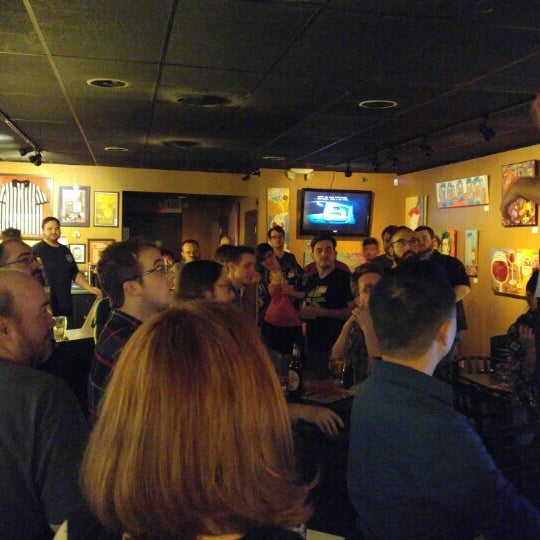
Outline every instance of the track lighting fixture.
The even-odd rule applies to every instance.
[[[353,173],[350,166],[350,162],[348,162],[347,165],[347,167],[344,174],[346,178],[351,178]]]
[[[243,181],[247,181],[250,180],[251,176],[259,176],[259,178],[261,174],[260,170],[253,170],[249,172],[244,176],[242,178]]]
[[[424,140],[419,146],[420,149],[424,154],[427,158],[429,158],[433,155],[434,151],[432,147]]]
[[[373,171],[377,173],[380,169],[380,163],[379,159],[376,156],[371,159],[371,163],[373,167]]]
[[[286,177],[290,180],[295,180],[297,175],[303,175],[306,182],[312,179],[314,171],[313,169],[301,168],[292,168],[285,171]]]
[[[29,153],[33,151],[33,148],[29,147],[24,147],[19,150],[20,155],[23,157],[27,155]]]
[[[485,118],[484,122],[479,125],[478,128],[484,139],[487,142],[491,141],[494,138],[496,134],[494,130],[488,126],[487,125],[487,118]]]
[[[42,156],[40,152],[38,151],[36,151],[34,155],[29,156],[28,160],[36,166],[40,166],[42,163]]]

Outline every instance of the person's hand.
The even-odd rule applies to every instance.
[[[287,281],[283,280],[281,284],[281,289],[282,293],[286,296],[291,296],[293,295],[295,291],[294,289]]]
[[[308,422],[313,424],[326,435],[330,437],[336,437],[340,428],[344,429],[344,423],[340,416],[329,408],[316,406],[306,405],[303,414],[299,417]]]
[[[318,303],[314,303],[303,307],[300,311],[300,318],[308,320],[313,319],[324,316],[324,309]]]
[[[101,299],[103,297],[103,293],[100,288],[94,287],[90,287],[89,292],[96,295],[98,299]]]

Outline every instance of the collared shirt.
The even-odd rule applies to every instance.
[[[88,408],[93,424],[97,419],[97,407],[102,397],[114,366],[120,354],[122,349],[131,336],[142,323],[137,319],[115,308],[100,334],[94,353],[90,369],[88,384]]]
[[[350,496],[360,518],[362,531],[366,539],[398,539],[417,538],[438,540],[470,538],[479,533],[500,538],[540,539],[540,515],[537,509],[517,493],[500,472],[466,418],[453,408],[451,385],[405,366],[374,359],[372,373],[361,385],[354,400],[351,422],[348,481]]]

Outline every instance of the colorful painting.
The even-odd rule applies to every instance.
[[[405,200],[405,224],[414,231],[419,226],[426,225],[427,196],[420,197],[416,196],[417,197],[407,197]]]
[[[465,230],[465,251],[464,262],[466,270],[467,275],[471,277],[478,277],[478,230]]]
[[[533,202],[522,198],[518,198],[509,205],[506,215],[502,219],[502,225],[506,227],[525,226],[535,226],[538,224],[537,219],[537,205]],[[528,161],[502,166],[502,195],[504,195],[511,185],[521,176],[536,176],[536,160],[530,160]]]
[[[118,213],[119,192],[103,192],[99,191],[94,193],[94,226],[99,227],[118,227]]]
[[[89,198],[90,188],[87,186],[60,186],[59,191],[58,218],[62,226],[68,226],[89,227]]]
[[[289,193],[289,188],[267,188],[267,218],[268,230],[274,226],[278,225],[284,228],[285,232],[285,241],[287,247],[290,240],[290,223],[289,204],[290,200]]]
[[[539,264],[538,249],[491,248],[490,253],[490,269],[493,291],[497,294],[505,295],[523,298],[526,297],[526,285],[533,271],[537,269]]]
[[[436,183],[437,203],[437,208],[454,208],[489,204],[488,181],[488,175],[473,177],[443,182]]]
[[[0,231],[10,228],[19,229],[24,237],[41,238],[41,223],[44,217],[53,215],[52,206],[52,193],[53,181],[51,177],[28,175],[1,174],[0,179],[0,203],[2,211],[0,213]]]
[[[443,254],[452,256],[456,258],[457,247],[456,242],[457,234],[455,230],[445,230],[438,233],[438,235],[441,240],[441,244],[439,248],[439,252]]]

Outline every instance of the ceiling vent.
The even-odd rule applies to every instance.
[[[102,78],[104,79],[92,79],[87,81],[88,85],[97,87],[102,88],[124,88],[130,85],[125,81],[114,79],[108,79]]]
[[[212,95],[204,95],[194,94],[192,95],[187,95],[177,99],[178,103],[185,104],[192,107],[207,108],[213,108],[225,106],[230,104],[231,100],[227,98],[222,96]]]

